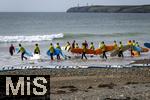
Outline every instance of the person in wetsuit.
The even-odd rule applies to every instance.
[[[58,42],[56,45],[57,50],[58,49],[61,50],[61,48]],[[57,60],[60,60],[60,54],[57,54]]]
[[[19,44],[19,48],[20,46],[18,53],[21,52],[21,58],[22,62],[24,57],[27,61],[27,57],[24,56],[25,52],[25,48],[21,46],[23,45]]]
[[[83,50],[81,59],[83,59],[84,56],[86,60],[87,59],[86,54],[87,47],[85,43],[82,43],[82,48]]]
[[[103,58],[107,59],[106,52],[106,46],[103,40],[100,45],[100,49],[102,50],[103,54],[102,58],[105,59]]]
[[[11,46],[9,48],[9,52],[12,57],[15,51],[15,49],[12,43]]]
[[[40,50],[38,44],[35,44],[34,54],[40,54]]]
[[[54,48],[52,43],[51,43],[49,48],[50,52],[51,61],[52,60],[53,60]]]

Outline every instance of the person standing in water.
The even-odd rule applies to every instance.
[[[106,52],[106,46],[103,40],[100,45],[100,49],[102,50],[103,54],[102,58],[105,59],[103,58],[107,59]]]
[[[51,61],[52,60],[53,60],[54,48],[52,43],[51,43],[49,48],[50,52]]]
[[[136,47],[140,47],[139,43],[137,41],[135,45]],[[137,53],[140,55],[140,52]]]
[[[128,44],[129,47],[130,45],[130,52],[132,58],[134,56],[133,51],[133,43],[130,39],[127,44]]]
[[[95,50],[95,48],[93,42],[91,42],[90,47],[91,50]]]
[[[25,48],[21,46],[23,45],[19,44],[19,48],[20,46],[18,53],[17,51],[17,55],[20,51],[21,53],[21,58],[22,62],[24,57],[27,61],[27,57],[24,56],[25,52]]]
[[[75,46],[75,39],[72,44],[72,47],[74,50]]]
[[[124,57],[123,52],[123,45],[121,41],[119,43],[119,52],[118,57],[122,57],[123,58]]]
[[[56,45],[56,48],[60,50],[61,52],[61,48],[58,42]],[[61,55],[57,54],[57,60],[60,60],[60,56]]]
[[[84,45],[85,43],[86,48],[88,48],[88,44],[86,40],[85,39]]]
[[[66,50],[69,52],[71,48],[71,46],[69,42],[68,41],[65,47],[65,51]]]
[[[35,44],[34,54],[40,54],[40,50],[38,44]]]
[[[79,48],[78,43],[76,43],[75,48]]]
[[[85,58],[86,59],[87,59],[86,54],[86,49],[87,51],[86,44],[84,43],[82,43],[82,48],[83,50],[81,59],[83,59],[84,56]]]
[[[15,51],[15,49],[12,43],[11,46],[9,48],[9,52],[12,57]]]
[[[117,42],[115,40],[113,45],[116,50],[118,47]]]

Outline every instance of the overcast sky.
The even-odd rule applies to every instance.
[[[91,4],[94,5],[135,5],[146,4],[150,4],[150,0],[0,0],[0,12],[63,12],[67,10],[69,8],[75,6],[79,3],[80,7],[81,6],[87,5],[87,2],[90,6]]]

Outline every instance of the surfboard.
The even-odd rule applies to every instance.
[[[55,48],[54,51],[53,56],[55,56],[59,54],[63,57],[65,58],[65,56],[60,49]],[[50,56],[50,52],[51,53],[49,49],[46,54],[49,56]]]
[[[119,52],[119,49],[115,49],[110,55],[112,57],[117,56]],[[123,52],[128,51],[126,50],[130,49],[130,46],[129,45],[125,45],[124,47],[123,45]]]
[[[142,50],[142,48],[141,47],[133,46],[133,50],[138,51],[136,52],[141,52]]]
[[[34,54],[33,57],[30,57],[30,60],[37,60],[41,59],[41,55],[37,54]]]
[[[83,49],[81,48],[73,48],[75,49],[71,49],[72,54],[73,53],[82,54],[83,53]],[[86,52],[86,54],[95,54],[95,51],[90,49],[87,49]]]
[[[134,57],[139,57],[140,55],[138,51],[132,51]]]
[[[149,52],[149,49],[147,48],[143,48],[142,46],[142,51],[140,52]]]
[[[111,46],[106,46],[106,52],[107,52],[111,51],[115,49],[114,46],[110,45]],[[96,49],[95,51],[95,55],[98,55],[103,53],[101,49]]]
[[[61,49],[63,50],[70,51],[68,50],[72,47],[70,46],[69,46],[65,47],[67,46],[62,46]]]
[[[148,48],[150,48],[150,43],[144,43],[144,46]]]
[[[32,52],[28,51],[30,50],[25,50],[25,55],[30,56],[28,57],[32,57],[33,56]],[[16,52],[20,51],[19,50],[19,48],[16,48]]]

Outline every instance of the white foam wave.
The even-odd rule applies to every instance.
[[[63,33],[59,33],[59,34],[44,35],[39,35],[25,36],[0,36],[0,42],[30,42],[43,41],[47,41],[52,40],[58,38],[63,38],[64,36],[64,34]]]

